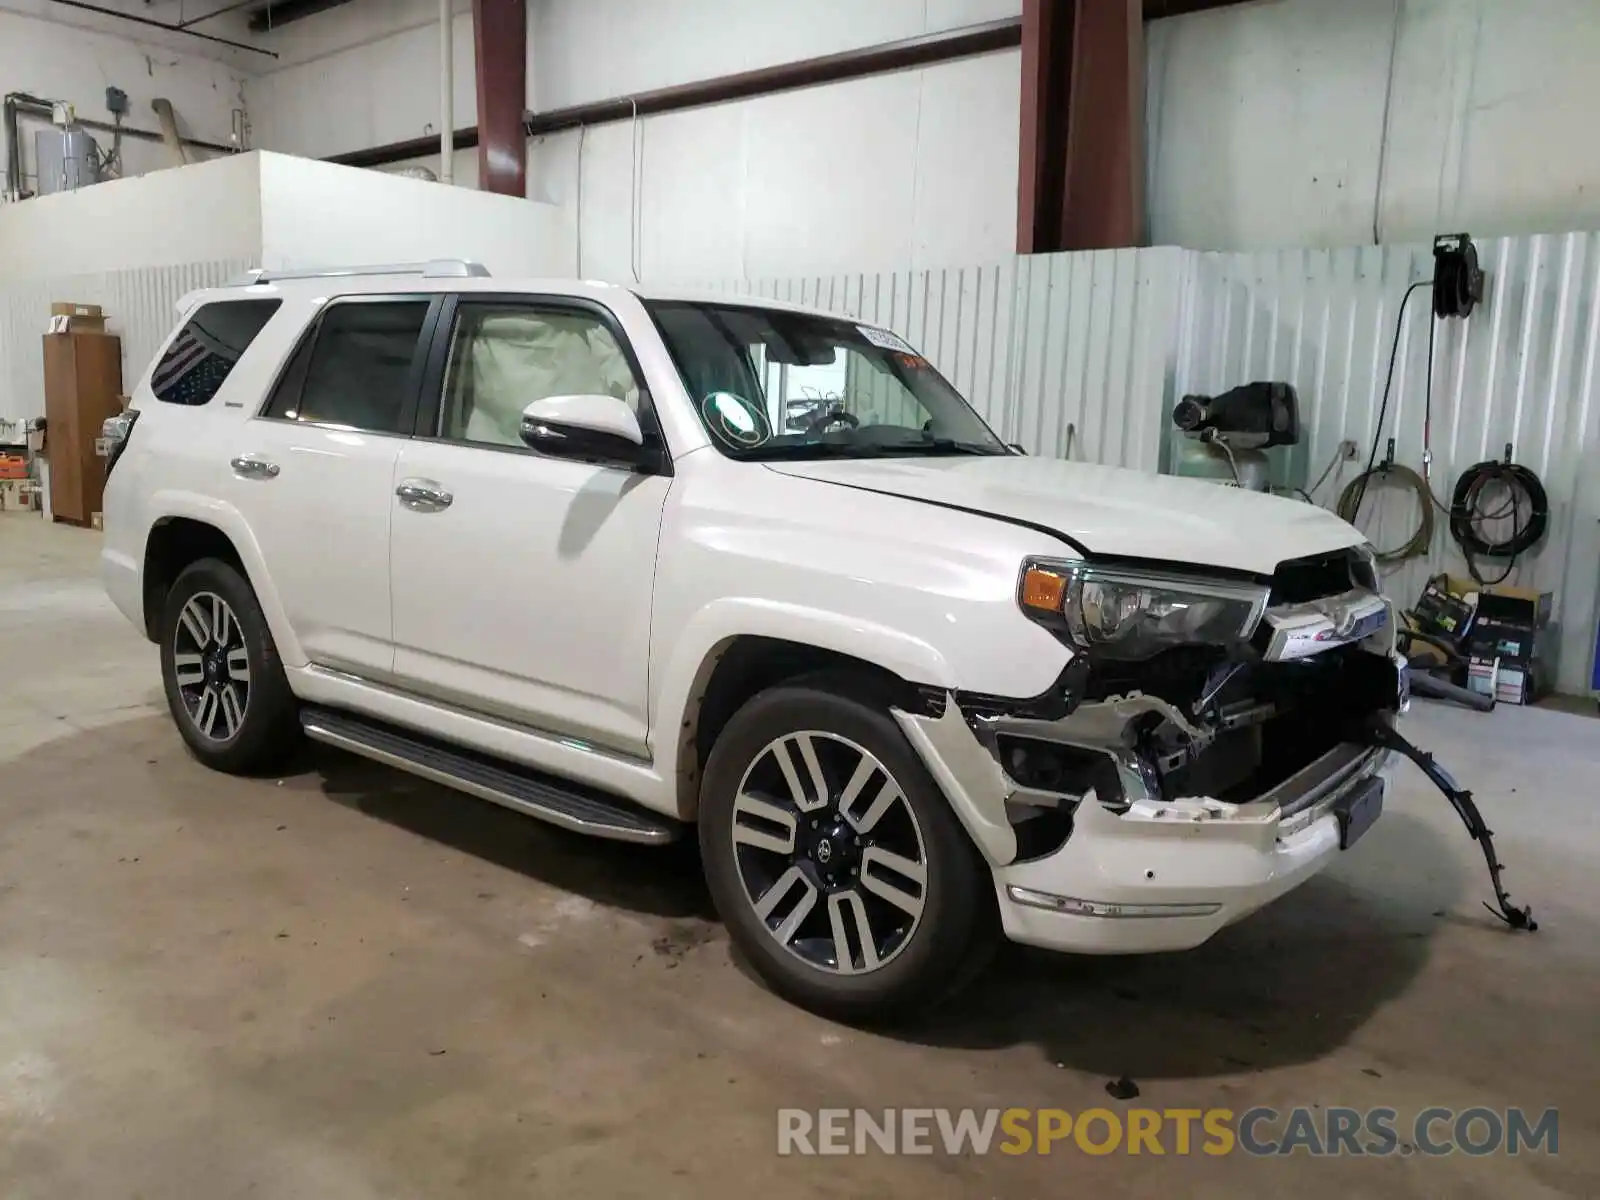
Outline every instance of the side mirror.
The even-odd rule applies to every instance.
[[[645,447],[643,434],[635,412],[623,401],[610,395],[586,394],[547,397],[530,403],[523,410],[520,427],[521,441],[537,452],[555,457],[608,465],[643,466],[653,461],[653,454]]]
[[[1008,448],[1017,454],[1026,456],[1029,452],[1021,443],[1008,443]]]

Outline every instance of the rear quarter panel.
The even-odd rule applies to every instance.
[[[251,291],[250,298],[276,298],[284,301],[245,352],[215,396],[204,406],[188,406],[158,401],[150,386],[153,368],[194,310],[209,300],[242,298],[241,294],[185,296],[178,320],[152,361],[144,367],[129,403],[140,414],[128,446],[108,479],[103,518],[102,578],[116,606],[143,631],[143,567],[149,536],[161,522],[185,517],[216,527],[232,541],[264,611],[281,657],[288,667],[306,662],[285,616],[259,548],[240,512],[225,499],[231,489],[230,459],[236,451],[240,429],[265,401],[281,366],[321,302],[307,295],[283,295],[275,289],[262,288]]]

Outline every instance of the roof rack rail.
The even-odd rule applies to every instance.
[[[256,268],[230,281],[228,286],[245,286],[285,280],[401,275],[420,275],[425,278],[486,278],[491,274],[482,263],[458,259],[439,259],[425,262],[342,267],[277,269]]]

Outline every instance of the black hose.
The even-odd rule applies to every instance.
[[[1430,279],[1411,284],[1403,295],[1397,314],[1394,334],[1380,407],[1374,430],[1366,469],[1355,481],[1359,486],[1356,490],[1350,516],[1343,516],[1347,522],[1354,524],[1365,496],[1367,479],[1373,474],[1379,444],[1390,398],[1397,361],[1399,344],[1403,328],[1406,307],[1414,293],[1422,288],[1431,287],[1434,281]]]
[[[1408,644],[1419,643],[1432,647],[1444,656],[1444,662],[1440,665],[1451,668],[1464,665],[1465,661],[1457,643],[1446,637],[1409,626],[1402,626],[1396,630],[1398,640]],[[1413,619],[1411,614],[1407,613],[1406,618]]]
[[[1548,530],[1549,508],[1547,492],[1535,472],[1518,464],[1484,461],[1465,470],[1457,481],[1450,510],[1450,529],[1463,554],[1473,579],[1483,585],[1502,583],[1513,572],[1519,557],[1538,543]],[[1491,540],[1480,531],[1483,522],[1510,517],[1513,531],[1507,538]],[[1509,499],[1497,509],[1484,511],[1484,490],[1497,483],[1509,492]],[[1508,559],[1505,570],[1495,579],[1485,579],[1478,566],[1478,558]],[[1524,508],[1528,515],[1524,524]]]
[[[1481,712],[1493,712],[1496,706],[1495,697],[1463,688],[1426,672],[1413,671],[1410,682],[1411,691],[1415,695],[1435,699],[1447,700]]]

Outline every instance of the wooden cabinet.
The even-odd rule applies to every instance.
[[[102,333],[73,332],[44,335],[44,371],[51,509],[56,520],[86,525],[101,508],[105,476],[104,461],[95,454],[95,443],[105,419],[121,412],[122,379],[120,338]]]

